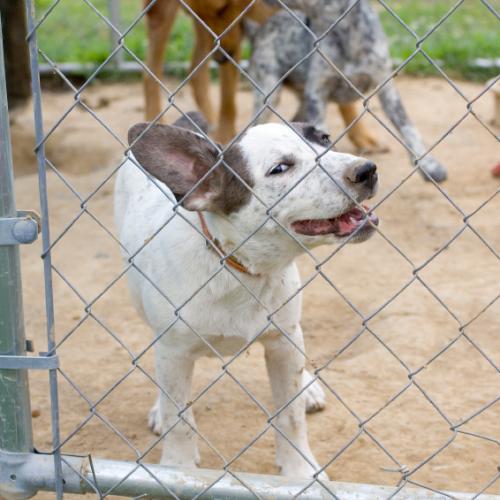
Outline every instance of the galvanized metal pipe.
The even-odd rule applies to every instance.
[[[37,142],[36,152],[38,167],[39,188],[41,219],[42,245],[44,274],[45,307],[46,313],[47,335],[47,351],[51,356],[55,354],[56,344],[54,326],[54,310],[52,280],[52,269],[50,245],[49,211],[46,172],[45,149],[42,112],[41,91],[35,23],[35,8],[33,0],[25,0],[27,16],[32,91],[36,144]],[[52,442],[54,452],[53,458],[56,481],[55,488],[57,500],[63,499],[62,481],[62,471],[60,445],[59,416],[58,388],[57,383],[57,368],[51,368],[49,372],[51,407]]]
[[[396,487],[363,484],[345,483],[328,481],[322,486],[318,482],[307,488],[311,481],[306,479],[235,472],[236,477],[222,471],[201,469],[185,470],[149,464],[140,467],[135,463],[96,459],[90,460],[84,457],[63,456],[64,491],[73,494],[97,493],[101,495],[118,495],[128,497],[142,497],[190,499],[196,497],[205,500],[253,499],[257,497],[266,500],[283,500],[298,497],[305,500],[313,500],[330,499],[334,496],[343,500],[368,500],[389,498],[395,493]],[[54,466],[51,456],[39,454],[8,454],[0,452],[0,484],[9,480],[17,485],[18,491],[54,491],[55,485]],[[470,498],[470,494],[449,492],[437,493],[427,490],[409,487],[401,490],[397,493],[398,500],[433,500],[449,498],[460,500]],[[484,500],[499,500],[497,495],[481,495]]]
[[[24,329],[20,262],[18,245],[9,244],[0,247],[0,355],[26,355],[26,343]],[[31,418],[27,370],[0,369],[0,448],[7,451],[27,452],[33,449],[32,439]],[[0,217],[17,217],[14,195],[13,170],[11,150],[7,97],[1,22],[0,23]]]

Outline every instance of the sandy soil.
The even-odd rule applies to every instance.
[[[464,331],[497,365],[500,361],[499,300],[473,321],[499,294],[500,262],[478,237],[476,231],[497,253],[500,249],[500,196],[493,197],[500,184],[489,176],[489,167],[498,161],[500,153],[496,139],[472,115],[457,123],[466,111],[466,102],[443,79],[398,79],[409,112],[430,144],[438,140],[450,126],[459,123],[434,152],[449,169],[449,179],[441,188],[455,203],[450,203],[440,191],[414,174],[378,207],[382,232],[363,245],[344,247],[322,267],[324,276],[316,276],[304,291],[303,325],[310,364],[319,369],[329,397],[326,410],[308,417],[310,441],[320,463],[325,464],[337,457],[326,469],[333,480],[395,485],[401,475],[387,470],[397,467],[382,448],[411,470],[449,442],[448,446],[411,476],[414,481],[433,488],[472,492],[481,491],[495,476],[500,459],[499,405],[493,405],[459,427],[464,433],[453,433],[444,417],[456,425],[495,399],[499,392],[497,372],[464,336],[436,359],[432,357],[458,336],[460,323],[467,326]],[[69,226],[67,234],[55,244],[53,252],[56,331],[63,374],[59,378],[63,452],[133,461],[139,453],[146,462],[158,462],[160,448],[147,428],[147,413],[156,396],[155,387],[141,370],[153,377],[152,353],[148,351],[139,359],[140,371],[130,361],[151,342],[151,334],[131,306],[124,277],[118,279],[122,266],[117,244],[106,231],[114,232],[112,213],[113,178],[107,179],[119,162],[122,145],[84,110],[75,107],[52,135],[47,146],[48,157],[75,190],[74,194],[55,173],[48,173],[52,240]],[[199,398],[201,390],[220,373],[220,361],[205,358],[197,364],[194,388],[194,410],[199,429],[220,455],[201,442],[202,467],[219,468],[267,427],[265,415],[227,375]],[[142,97],[139,83],[123,85],[95,85],[84,91],[85,100],[123,142],[128,126],[142,119]],[[34,339],[37,350],[46,350],[40,245],[22,249],[27,337]],[[37,183],[29,150],[34,146],[29,108],[14,116],[13,131],[16,160],[18,208],[37,207]],[[231,366],[231,372],[268,408],[272,407],[261,347],[256,345]],[[391,153],[372,156],[380,168],[381,188],[376,201],[384,199],[411,170],[401,147],[371,118],[381,138],[391,146]],[[33,406],[41,412],[33,423],[37,449],[51,450],[49,399],[46,375],[36,371],[31,377]],[[269,430],[232,463],[233,470],[275,474],[273,436]],[[44,99],[45,131],[49,131],[74,101],[70,93],[46,93]],[[411,263],[418,268],[463,227],[463,215],[472,213],[493,195],[492,199],[470,218],[471,229],[467,229],[413,278]],[[477,115],[487,122],[492,116],[492,97],[486,94],[473,105]],[[251,94],[241,91],[240,127],[250,116]],[[370,318],[366,330],[345,350],[341,350],[362,330],[361,319],[338,292],[348,298],[354,308]],[[194,108],[188,88],[180,91],[175,102],[185,111]],[[304,281],[314,274],[313,260],[306,256],[299,261]],[[483,89],[478,84],[458,83],[462,92],[471,99]],[[408,371],[418,372],[409,388],[374,417],[374,413],[409,384]],[[343,129],[333,105],[328,120],[333,132]],[[293,97],[285,95],[280,108],[291,117]],[[359,436],[358,420],[339,402],[340,398],[366,425]],[[334,248],[320,248],[314,255],[325,260]],[[340,150],[353,151],[345,138],[339,145]],[[486,491],[500,494],[499,481]],[[92,303],[89,317],[81,298]],[[80,299],[58,273],[79,291]],[[387,304],[405,285],[409,284],[394,300]],[[38,498],[52,498],[53,494],[40,494]],[[174,113],[168,113],[167,122],[175,119]]]

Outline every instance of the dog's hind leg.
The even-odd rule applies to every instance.
[[[165,434],[160,464],[193,468],[199,460],[196,429],[192,410],[188,408],[194,364],[194,360],[187,352],[164,346],[161,338],[155,350],[157,381],[161,389],[159,400],[150,412],[150,427]]]
[[[271,117],[276,115],[273,111],[279,103],[281,90],[279,86],[271,93],[279,78],[273,75],[266,75],[268,76],[259,78],[258,83],[260,90],[256,89],[254,91],[254,115],[258,117],[255,123],[265,123],[269,121]]]
[[[295,88],[291,88],[294,92],[294,93],[300,104],[296,112],[291,121],[294,122],[302,122],[302,123],[307,121],[306,109],[304,95],[304,90],[299,88]]]
[[[307,437],[307,427],[305,415],[306,396],[302,393],[298,396],[303,386],[304,357],[292,343],[281,335],[276,335],[264,341],[266,364],[271,384],[276,415],[273,420],[276,431],[276,459],[283,475],[297,477],[312,477],[320,468],[310,449]],[[301,326],[297,325],[294,333],[290,335],[295,344],[303,347],[303,340]],[[327,479],[326,473],[322,472],[319,476],[323,479]]]
[[[378,95],[385,113],[398,131],[403,141],[410,150],[409,154],[412,161],[417,158],[423,155],[427,150],[418,131],[409,118],[403,106],[399,93],[390,80],[379,90]],[[445,180],[447,176],[446,169],[435,159],[431,155],[427,155],[418,162],[424,179],[429,180],[427,176],[431,177],[434,181],[439,182]]]
[[[309,371],[305,370],[304,369],[302,378],[303,382],[303,386],[307,387],[304,392],[306,402],[305,403],[306,413],[312,413],[323,410],[326,406],[325,395],[323,388],[321,387],[321,383],[317,380],[311,383],[313,377]]]
[[[148,416],[148,426],[151,431],[158,436],[161,435],[162,429],[162,423],[160,411],[160,396],[158,396],[153,406],[150,410]]]
[[[267,123],[274,113],[268,106],[275,108],[279,102],[282,83],[279,82],[284,70],[280,67],[277,50],[272,42],[265,35],[254,42],[252,58],[248,72],[252,79],[252,83],[254,86],[254,115],[257,116],[256,123]]]
[[[166,44],[175,19],[175,15],[178,7],[178,0],[159,0],[147,11],[146,18],[147,44],[146,65],[152,75],[146,71],[144,77],[145,116],[146,120],[152,120],[159,114],[161,109],[160,86],[157,80],[161,81],[163,74],[163,60]],[[146,8],[151,2],[151,0],[145,0],[144,4]]]
[[[305,121],[309,122],[323,129],[328,129],[325,122],[326,109],[330,92],[330,88],[334,79],[332,77],[332,69],[328,63],[318,54],[311,55],[311,64],[307,81],[305,85],[304,94],[304,101]]]
[[[380,142],[370,129],[366,125],[362,118],[351,126],[347,134],[351,141],[356,147],[359,153],[366,153],[385,152],[388,150],[387,146]],[[339,103],[339,108],[345,124],[348,126],[360,115],[360,108],[358,100],[353,102],[343,103]]]

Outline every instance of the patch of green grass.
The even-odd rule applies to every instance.
[[[496,59],[500,57],[500,20],[479,0],[465,0],[421,45],[422,49],[439,64],[449,76],[470,79],[480,79],[492,77],[498,72],[498,68],[482,69],[473,66],[472,62],[478,58]],[[418,38],[423,38],[437,23],[441,21],[457,2],[457,0],[393,0],[385,3],[415,32]],[[406,30],[385,8],[381,7],[379,13],[385,31],[390,41],[391,56],[398,61],[404,61],[412,55],[417,48],[417,39]],[[403,70],[409,74],[435,74],[436,70],[422,54],[418,54]],[[490,0],[490,5],[496,9],[497,15],[500,11],[500,0]]]
[[[65,62],[78,63],[101,63],[108,57],[111,51],[111,34],[109,26],[91,7],[82,0],[61,0],[47,17],[37,32],[39,48],[52,60],[59,63]],[[144,61],[146,45],[145,22],[141,14],[142,1],[138,0],[120,0],[120,6],[122,30],[126,30],[140,18],[131,31],[126,35],[125,40],[126,47],[140,59]],[[186,61],[190,59],[193,42],[193,34],[192,23],[189,17],[181,12],[177,17],[171,35],[166,54],[166,60],[175,61]],[[37,19],[41,17],[54,2],[50,0],[35,0]],[[107,0],[92,0],[92,5],[104,16],[109,17]],[[125,60],[135,60],[129,54],[124,53]]]
[[[473,66],[472,62],[478,58],[494,59],[500,57],[500,21],[480,0],[465,0],[453,14],[433,33],[421,45],[427,54],[440,64],[444,71],[453,78],[484,79],[494,76],[499,69],[481,69]],[[55,62],[99,63],[105,60],[111,49],[111,37],[108,25],[82,0],[61,0],[38,30],[38,46]],[[387,5],[421,38],[439,22],[458,0],[386,0]],[[402,62],[411,56],[417,48],[417,40],[381,5],[374,2],[390,41],[391,53],[395,60]],[[176,20],[166,54],[166,61],[189,61],[193,43],[193,33],[191,21],[187,15],[181,13]],[[142,18],[126,37],[126,46],[144,61],[146,42],[144,20]],[[126,29],[140,16],[142,3],[138,0],[120,0],[122,28]],[[406,73],[423,75],[436,74],[436,70],[420,53],[403,68]],[[35,0],[38,19],[53,4],[53,0]],[[108,15],[107,0],[92,0],[92,4],[104,15]],[[500,13],[500,0],[489,0],[490,5]],[[127,53],[125,60],[133,60]]]

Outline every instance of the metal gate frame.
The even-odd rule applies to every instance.
[[[82,494],[90,492],[136,497],[190,498],[194,496],[206,499],[255,498],[283,499],[298,496],[305,499],[333,498],[352,499],[396,498],[403,499],[456,498],[470,498],[470,494],[458,493],[440,493],[421,489],[355,484],[327,481],[293,480],[287,477],[242,473],[234,474],[228,470],[207,470],[201,469],[188,471],[157,465],[62,455],[60,451],[58,395],[57,377],[58,359],[55,347],[49,223],[38,57],[32,0],[26,0],[32,81],[41,214],[42,256],[44,266],[47,331],[47,352],[34,356],[26,355],[30,348],[25,339],[24,332],[19,256],[19,244],[30,243],[36,239],[38,223],[34,214],[16,212],[13,191],[13,177],[1,29],[0,24],[0,278],[0,392],[0,496],[7,499],[21,499],[33,497],[39,491],[54,491],[57,499],[63,498],[64,492]],[[38,454],[33,446],[28,379],[28,370],[47,370],[50,385],[53,454]],[[481,495],[486,499],[499,498],[495,495]]]

